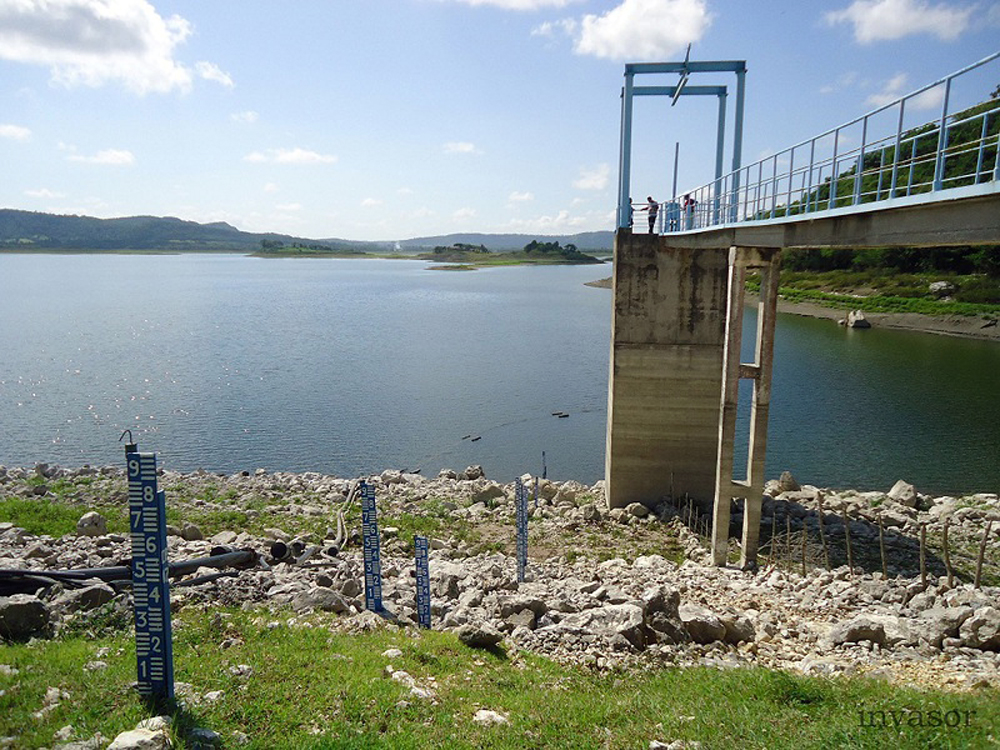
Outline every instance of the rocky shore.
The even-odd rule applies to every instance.
[[[690,503],[665,501],[653,509],[638,505],[607,511],[602,486],[541,480],[537,505],[531,504],[528,576],[518,584],[514,554],[514,485],[492,482],[475,466],[461,472],[443,471],[435,478],[389,470],[366,480],[375,483],[382,541],[383,598],[390,618],[365,612],[359,511],[348,499],[353,481],[314,473],[247,472],[231,475],[161,471],[160,485],[179,521],[169,529],[170,561],[206,557],[219,547],[254,550],[258,559],[252,568],[225,572],[204,568],[173,580],[172,608],[228,606],[257,610],[267,619],[292,611],[288,623],[312,626],[311,613],[330,612],[323,627],[350,630],[416,625],[411,531],[430,529],[433,628],[454,631],[467,645],[529,651],[600,670],[649,666],[767,667],[816,675],[865,674],[909,684],[964,689],[1000,685],[1000,500],[996,494],[930,498],[902,481],[886,492],[838,491],[798,485],[790,476],[768,483],[762,527],[762,564],[757,572],[707,566],[707,517]],[[0,517],[0,569],[44,571],[112,566],[130,558],[128,534],[93,509],[128,503],[123,471],[117,467],[67,469],[41,465],[33,468],[0,468],[0,499],[67,504],[80,512],[77,531],[57,537],[35,535]],[[36,591],[0,597],[0,635],[10,638],[46,637],[109,608],[127,615],[131,605],[128,583],[91,581],[81,586],[40,585]],[[333,548],[338,511],[347,520],[347,542]],[[277,540],[300,554],[276,560]],[[244,522],[219,528],[238,509]],[[947,523],[950,545],[945,556],[941,536]],[[979,557],[980,587],[972,583]],[[741,520],[736,508],[733,537]]]

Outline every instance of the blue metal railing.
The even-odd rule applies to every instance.
[[[1000,82],[1000,51],[967,67],[840,126],[724,176],[687,194],[677,207],[664,203],[657,218],[659,232],[696,230],[753,221],[765,221],[835,210],[920,195],[920,200],[937,200],[945,190],[988,183],[990,188],[1000,190],[1000,95],[953,113],[950,109],[955,81],[991,64],[997,72],[992,83]],[[920,126],[903,128],[907,109],[924,106],[940,97],[940,117]],[[679,221],[669,220],[680,210]]]

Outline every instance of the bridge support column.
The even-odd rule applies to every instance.
[[[666,497],[691,496],[707,514],[715,491],[719,412],[727,297],[728,248],[693,249],[670,246],[670,236],[635,234],[623,228],[616,233],[605,486],[609,508],[622,507],[637,500],[652,508]]]
[[[718,456],[713,515],[712,553],[715,565],[724,565],[727,561],[731,506],[734,498],[745,498],[740,565],[745,568],[755,566],[758,551],[771,380],[779,272],[780,250],[773,248],[753,248],[733,247],[730,252],[725,342],[723,356],[721,399],[718,422]],[[746,480],[733,480],[735,432],[740,378],[751,379],[754,383]],[[754,363],[746,364],[740,361],[746,273],[750,269],[759,269],[761,281]]]

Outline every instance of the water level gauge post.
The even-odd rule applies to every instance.
[[[129,516],[132,552],[132,576],[137,666],[137,689],[140,694],[156,702],[168,702],[174,699],[174,682],[169,593],[165,506],[165,493],[158,489],[156,453],[139,453],[137,444],[129,443],[126,447],[126,456],[129,504]]]

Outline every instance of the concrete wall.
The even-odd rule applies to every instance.
[[[674,495],[691,494],[707,512],[714,500],[725,328],[729,248],[703,249],[670,247],[669,238],[621,231],[616,234],[605,487],[610,507],[622,507],[635,500],[653,506],[673,490]]]

